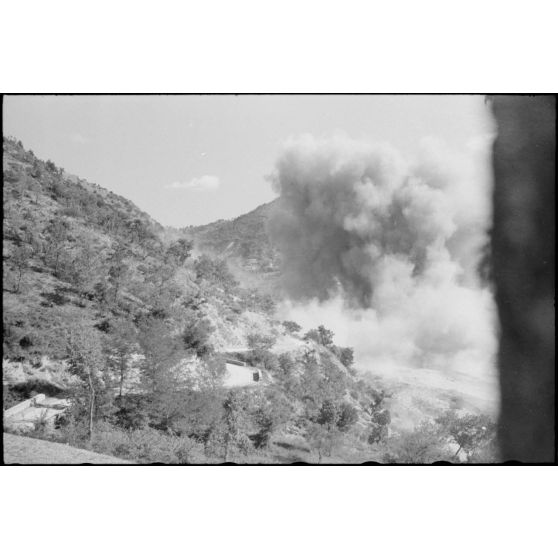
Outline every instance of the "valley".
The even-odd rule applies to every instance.
[[[288,295],[283,288],[281,254],[268,235],[268,221],[278,202],[270,202],[232,220],[179,229],[165,228],[127,200],[38,158],[14,138],[4,138],[3,341],[4,410],[38,394],[67,398],[72,404],[51,429],[38,421],[27,435],[137,462],[200,463],[240,462],[245,463],[405,461],[410,458],[408,436],[424,441],[426,461],[453,460],[452,429],[446,425],[473,416],[492,433],[497,407],[491,380],[448,371],[405,367],[384,372],[369,369],[356,360],[350,338],[340,347],[336,341],[338,323],[315,323],[305,329],[292,319],[278,318],[277,309]],[[494,458],[491,436],[479,435],[466,451],[467,459]]]

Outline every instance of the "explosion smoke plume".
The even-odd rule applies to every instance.
[[[361,362],[396,362],[401,365],[466,367],[468,372],[488,370],[495,349],[492,293],[479,284],[476,268],[489,224],[489,192],[485,151],[472,148],[466,157],[458,158],[433,140],[425,141],[418,161],[409,163],[388,146],[377,146],[342,138],[319,139],[305,136],[288,142],[278,160],[272,181],[280,196],[278,206],[269,223],[270,236],[282,255],[284,285],[293,302],[287,303],[283,310],[303,323],[320,316],[324,324],[337,331],[338,341],[354,346]]]

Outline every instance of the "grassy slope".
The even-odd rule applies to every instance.
[[[124,465],[133,463],[118,458],[68,446],[63,444],[10,434],[4,432],[3,437],[4,454],[3,457],[5,464],[120,464]]]

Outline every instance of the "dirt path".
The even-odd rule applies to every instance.
[[[4,433],[3,436],[4,454],[3,456],[5,464],[124,464],[132,464],[132,463],[112,456],[100,454],[58,443]]]

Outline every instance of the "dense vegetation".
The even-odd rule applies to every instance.
[[[413,433],[390,435],[389,394],[358,378],[353,366],[353,349],[334,345],[334,332],[322,326],[303,333],[297,323],[273,321],[274,299],[242,284],[217,253],[226,253],[225,240],[247,261],[255,260],[261,270],[274,269],[276,254],[258,235],[245,234],[244,228],[266,215],[261,207],[248,219],[239,219],[208,229],[188,230],[169,239],[162,227],[128,201],[88,182],[71,177],[50,161],[42,162],[15,140],[4,138],[3,346],[5,365],[24,364],[27,370],[43,370],[47,360],[58,372],[42,379],[28,377],[4,386],[4,408],[37,392],[67,397],[73,405],[53,430],[39,420],[31,434],[141,462],[183,463],[235,461],[250,462],[335,461],[426,461],[462,458],[482,460],[491,450],[493,424],[483,417],[444,414],[438,421],[420,425]],[[271,324],[267,331],[248,333],[246,340],[249,350],[235,356],[265,372],[266,381],[255,387],[228,389],[224,388],[225,362],[215,343],[220,329],[233,328],[251,311]],[[274,349],[279,335],[297,340],[304,350],[280,352]],[[210,251],[194,258],[192,239],[204,237]]]

